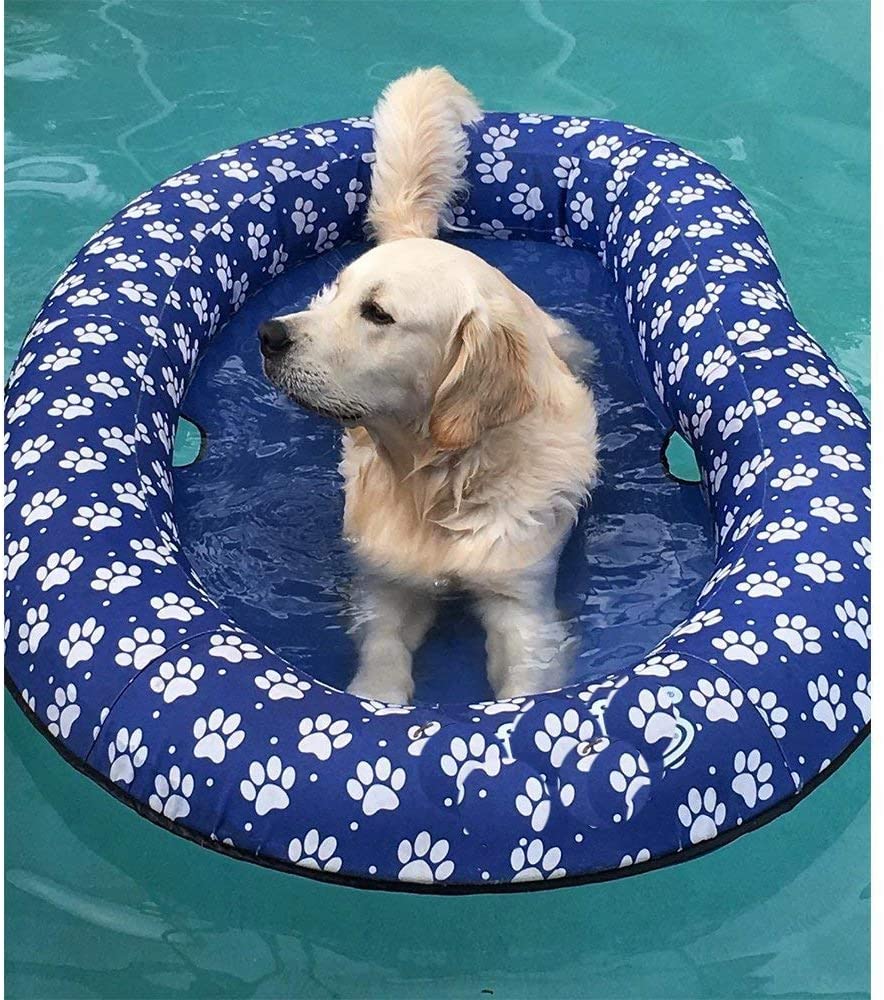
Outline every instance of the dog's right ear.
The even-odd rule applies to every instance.
[[[429,423],[429,431],[435,445],[442,450],[460,450],[475,444],[483,431],[511,422],[527,413],[535,403],[536,396],[528,378],[528,350],[524,335],[511,323],[482,317],[472,310],[461,320],[454,336],[450,353],[451,365],[435,396]]]

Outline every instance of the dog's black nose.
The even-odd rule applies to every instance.
[[[278,319],[270,319],[260,324],[258,331],[262,354],[266,357],[282,353],[292,342],[284,322]]]

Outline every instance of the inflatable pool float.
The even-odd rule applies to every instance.
[[[691,443],[698,459],[714,537],[714,567],[688,610],[662,625],[646,650],[596,661],[593,672],[558,692],[500,702],[444,696],[406,708],[362,701],[339,690],[347,676],[307,669],[309,652],[284,659],[227,615],[186,557],[188,469],[172,474],[173,443],[182,403],[207,414],[231,410],[227,400],[200,398],[194,373],[200,358],[241,398],[260,384],[219,353],[230,320],[255,298],[305,274],[303,293],[359,250],[372,156],[371,122],[361,117],[296,128],[219,152],[139,196],[86,244],[52,290],[28,334],[10,379],[7,407],[7,685],[29,717],[71,763],[147,818],[215,850],[268,866],[359,886],[452,892],[534,888],[604,879],[678,861],[722,844],[791,807],[853,751],[869,730],[869,426],[843,375],[795,319],[761,225],[749,204],[721,173],[678,145],[628,125],[591,119],[490,113],[471,134],[468,195],[449,220],[452,234],[535,272],[547,251],[596,269],[617,308],[658,412]],[[292,476],[286,494],[304,516],[285,523],[319,547],[321,516]],[[214,535],[197,554],[205,567],[225,558],[235,577],[236,561]],[[300,412],[292,425],[307,444],[332,431]],[[240,455],[229,475],[249,478],[247,455]],[[552,290],[568,269],[547,261]],[[237,580],[235,589],[273,588],[259,580]],[[202,481],[206,507],[218,478]],[[326,629],[330,650],[343,632]]]

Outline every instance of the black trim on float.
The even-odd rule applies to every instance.
[[[691,860],[725,846],[744,834],[764,826],[791,810],[844,764],[870,734],[871,722],[867,724],[825,770],[808,781],[799,792],[740,826],[731,829],[713,839],[671,854],[628,867],[534,882],[449,884],[441,883],[410,883],[360,877],[307,869],[276,859],[262,858],[174,823],[124,791],[107,777],[69,751],[43,724],[22,698],[9,672],[5,671],[5,686],[31,724],[70,765],[100,786],[117,800],[154,824],[184,839],[233,859],[244,861],[277,871],[352,888],[418,894],[447,896],[528,892],[600,883],[642,874]]]

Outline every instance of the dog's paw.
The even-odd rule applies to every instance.
[[[392,682],[389,678],[375,677],[362,677],[357,674],[346,689],[348,693],[362,699],[375,701],[398,705],[407,705],[411,703],[413,692],[413,685],[399,684]]]

